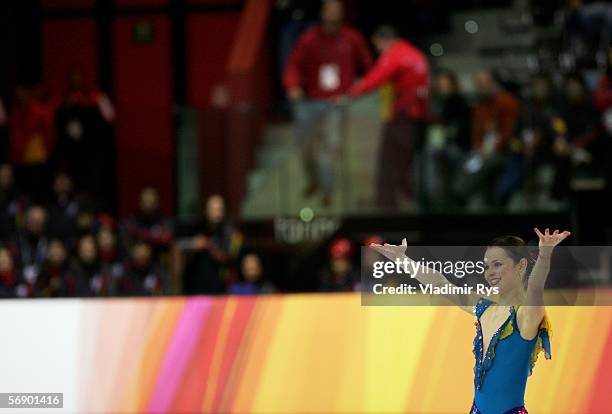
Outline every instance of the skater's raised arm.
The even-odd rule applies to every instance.
[[[539,239],[539,248],[538,257],[530,274],[528,280],[524,303],[519,310],[517,316],[520,331],[522,336],[528,339],[536,335],[545,312],[544,301],[544,290],[546,281],[549,274],[551,257],[555,247],[571,234],[568,230],[560,233],[557,229],[551,234],[547,227],[543,234],[539,229],[535,228],[534,230]]]

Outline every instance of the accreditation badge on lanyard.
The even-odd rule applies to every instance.
[[[333,62],[329,64],[324,64],[319,67],[319,89],[326,91],[332,91],[338,89],[340,85],[340,75],[339,66]]]

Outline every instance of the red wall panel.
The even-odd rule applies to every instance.
[[[216,84],[225,83],[227,88],[227,63],[240,15],[238,11],[235,13],[218,13],[192,14],[188,16],[186,21],[187,61],[187,98],[189,104],[199,109],[200,116],[199,146],[201,186],[204,195],[219,193],[227,197],[227,177],[232,166],[228,164],[227,154],[228,150],[226,129],[227,115],[225,109],[212,108],[211,95]]]
[[[211,92],[214,85],[226,81],[227,71],[227,62],[238,23],[239,13],[235,13],[218,13],[192,14],[187,17],[187,58],[188,66],[187,70],[188,98],[189,103],[199,108],[211,107]]]
[[[162,210],[167,213],[172,213],[174,204],[174,139],[172,109],[172,84],[170,38],[170,27],[168,17],[160,15],[150,16],[126,16],[116,18],[113,24],[113,67],[114,93],[118,116],[116,129],[118,158],[118,189],[119,209],[121,214],[130,214],[137,208],[139,191],[144,185],[153,184],[160,188],[162,200]],[[134,40],[132,36],[134,25],[144,20],[153,24],[154,37],[150,43],[141,43]]]
[[[76,68],[80,69],[87,84],[96,86],[98,74],[98,65],[96,41],[96,26],[93,18],[72,18],[60,20],[44,20],[42,27],[43,79],[46,85],[50,87],[53,92],[60,93],[66,89],[69,75],[72,70]]]

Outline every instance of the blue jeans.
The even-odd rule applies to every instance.
[[[336,167],[341,159],[342,144],[346,121],[346,108],[335,106],[324,100],[305,99],[295,103],[293,108],[295,125],[295,133],[296,139],[302,150],[305,170],[309,184],[320,188],[325,196],[331,196],[335,185]]]

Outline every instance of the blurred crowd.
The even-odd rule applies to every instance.
[[[612,91],[608,85],[608,73],[604,75],[595,91],[589,89],[583,76],[579,72],[567,73],[557,84],[549,73],[535,73],[525,89],[525,96],[516,95],[505,88],[494,72],[483,70],[474,76],[476,95],[472,103],[462,93],[454,72],[442,70],[434,76],[432,96],[432,119],[424,138],[422,183],[427,203],[433,207],[464,206],[477,202],[486,205],[506,207],[517,194],[521,195],[525,203],[534,207],[541,207],[543,203],[563,203],[570,200],[574,184],[578,179],[605,180],[609,178],[610,135],[612,131],[608,122],[610,105],[609,96]],[[609,58],[612,64],[612,48]]]
[[[308,181],[303,193],[308,198],[320,192],[324,205],[331,204],[334,185],[334,165],[340,161],[343,137],[346,133],[346,103],[379,88],[387,108],[377,160],[375,186],[375,204],[381,208],[396,209],[404,197],[428,209],[495,207],[506,208],[518,197],[526,207],[565,206],[580,178],[610,188],[610,136],[612,132],[611,102],[612,48],[608,52],[606,70],[595,89],[591,89],[579,70],[553,73],[536,72],[527,85],[511,85],[494,70],[484,69],[473,75],[471,93],[464,94],[456,73],[447,69],[432,70],[425,54],[409,41],[400,37],[395,27],[381,25],[373,33],[371,40],[379,56],[374,62],[365,39],[359,31],[344,22],[343,2],[337,0],[327,0],[322,3],[319,23],[304,29],[295,39],[284,66],[283,83],[292,105],[297,139],[303,150],[303,164]]]
[[[64,172],[57,173],[53,181],[53,196],[46,204],[34,203],[16,188],[11,165],[3,164],[0,168],[0,297],[61,297],[144,296],[178,294],[249,294],[275,292],[275,287],[266,280],[261,257],[245,243],[242,236],[226,218],[225,203],[221,196],[213,195],[206,200],[202,222],[191,227],[192,233],[176,238],[173,220],[160,212],[160,196],[157,188],[150,186],[141,190],[139,211],[135,215],[118,220],[111,215],[84,203],[82,197],[76,192],[72,178]]]
[[[160,210],[160,192],[154,185],[142,188],[138,212],[132,216],[119,218],[115,213],[115,148],[113,139],[114,107],[107,95],[84,80],[78,69],[68,75],[67,90],[61,94],[53,94],[43,85],[18,86],[13,94],[0,102],[0,297],[24,297],[131,296],[171,294],[249,294],[275,291],[275,287],[265,280],[262,258],[243,241],[243,237],[227,219],[224,199],[218,195],[209,196],[203,208],[201,223],[191,226],[191,232],[177,237],[173,218],[165,216]]]
[[[485,206],[506,208],[518,197],[531,206],[568,202],[578,178],[601,182],[609,195],[612,124],[612,47],[608,51],[606,69],[592,89],[579,70],[562,73],[534,73],[528,84],[513,88],[493,70],[483,69],[471,77],[474,92],[467,94],[456,73],[447,69],[432,70],[427,56],[391,26],[379,26],[370,39],[378,54],[376,60],[364,35],[344,22],[344,4],[338,0],[323,0],[318,24],[291,29],[282,42],[283,85],[292,107],[306,175],[305,196],[321,195],[324,206],[331,204],[336,185],[335,170],[340,161],[347,120],[347,103],[379,88],[386,106],[377,165],[363,167],[376,170],[375,203],[382,208],[396,209],[403,198],[415,200],[428,210]],[[174,219],[160,212],[160,192],[154,185],[141,189],[139,210],[129,218],[115,215],[115,149],[113,137],[115,110],[109,96],[85,81],[77,69],[70,74],[66,91],[53,95],[43,85],[20,86],[8,97],[0,98],[0,297],[124,296],[174,294],[242,294],[271,293],[279,290],[266,275],[265,260],[227,217],[224,198],[212,194],[202,205],[201,221],[179,233]],[[347,238],[333,239],[317,277],[318,289],[324,291],[349,291],[358,289],[357,245]]]

